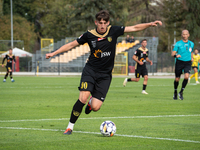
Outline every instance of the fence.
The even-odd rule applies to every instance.
[[[21,58],[19,59],[20,63],[20,72],[36,72],[49,72],[57,72],[58,74],[62,72],[76,72],[80,73],[85,65],[86,61],[88,58],[90,54],[90,52],[80,48],[79,47],[80,51],[84,51],[84,53],[80,55],[78,54],[78,50],[74,50],[77,53],[73,54],[72,52],[73,50],[71,50],[62,54],[60,54],[50,59],[46,59],[44,53],[39,50],[34,54],[32,58],[30,57]],[[135,39],[140,41],[145,38],[146,40],[147,38],[147,47],[149,50],[149,59],[153,61],[153,65],[151,66],[147,63],[148,72],[150,73],[161,72],[166,72],[170,73],[174,72],[174,59],[175,58],[171,57],[171,53],[157,53],[158,38],[156,37],[136,37]],[[121,69],[116,62],[114,70],[115,72],[116,70],[117,74],[124,74],[125,69],[130,73],[134,73],[135,69],[134,71],[135,61],[131,58],[134,54],[135,50],[141,46],[142,45],[138,44],[124,51],[128,53],[128,55],[120,54],[116,55],[116,59],[120,59],[121,60],[126,57],[128,58],[128,68],[124,69],[123,65],[122,63]],[[54,51],[63,45],[76,39],[76,38],[71,37],[73,38],[67,38],[52,44],[48,47],[50,51]],[[76,59],[73,59],[70,61],[63,60],[63,56],[68,54],[71,53],[70,58],[74,55],[76,55]],[[125,38],[126,37],[122,37],[118,39],[118,42],[122,42]],[[5,68],[0,67],[0,72],[6,72]],[[0,58],[0,61],[2,61],[2,58]]]

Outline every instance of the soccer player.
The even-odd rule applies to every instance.
[[[193,60],[192,67],[194,71],[194,74],[190,76],[189,80],[188,81],[189,84],[190,80],[191,79],[194,77],[195,77],[195,80],[197,84],[199,84],[198,77],[198,63],[200,63],[200,55],[198,53],[198,49],[195,49],[194,52],[193,56]]]
[[[98,111],[105,99],[111,82],[112,76],[112,71],[114,64],[115,53],[116,47],[117,38],[125,32],[133,32],[143,30],[149,27],[157,26],[157,24],[163,25],[161,21],[156,21],[148,23],[139,24],[134,26],[130,26],[126,27],[122,26],[112,26],[108,24],[110,24],[109,17],[109,12],[106,10],[102,10],[96,14],[96,18],[95,23],[97,29],[89,30],[83,34],[75,40],[63,46],[56,51],[55,52],[46,54],[47,59],[65,51],[69,50],[80,44],[88,43],[90,48],[90,55],[88,60],[83,70],[80,82],[79,91],[80,91],[78,100],[75,103],[72,109],[70,120],[66,130],[63,134],[71,134],[73,130],[74,125],[80,115],[82,111],[83,106],[87,103],[87,105],[85,109],[85,113],[88,114],[92,111]],[[87,99],[90,97],[89,101]],[[92,97],[90,95],[91,93]]]
[[[146,89],[148,78],[148,72],[146,66],[146,62],[147,60],[150,64],[151,65],[153,64],[151,60],[149,60],[148,56],[148,52],[149,54],[147,47],[146,49],[147,44],[147,40],[145,39],[144,38],[141,42],[141,47],[136,50],[135,53],[132,58],[136,61],[135,68],[135,77],[137,78],[125,78],[124,83],[123,81],[123,86],[126,86],[126,83],[129,82],[138,82],[140,80],[140,76],[144,77],[143,87],[142,94],[149,94],[145,91]]]
[[[14,79],[13,81],[12,72],[12,62],[15,63],[16,62],[15,57],[12,53],[12,49],[9,49],[9,54],[6,54],[2,62],[2,67],[4,67],[4,62],[6,58],[7,60],[7,62],[6,67],[7,71],[5,76],[3,82],[6,82],[6,77],[7,79],[9,72],[10,74],[11,83],[12,82],[16,81]]]
[[[181,89],[179,93],[178,93],[180,101],[181,100],[183,100],[183,92],[188,82],[189,75],[191,67],[191,61],[193,61],[193,53],[194,43],[188,39],[190,35],[188,30],[183,30],[182,33],[182,40],[178,41],[175,45],[173,50],[171,54],[172,56],[172,57],[176,58],[175,71],[174,89],[174,94],[173,99],[176,100],[177,100],[177,90],[179,83],[180,77],[182,73],[183,70],[184,72],[184,80],[183,80]]]

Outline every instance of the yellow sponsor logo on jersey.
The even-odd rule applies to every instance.
[[[97,58],[99,58],[98,53],[102,53],[102,51],[98,49],[99,50],[95,50],[94,56]]]

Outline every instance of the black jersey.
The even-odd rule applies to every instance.
[[[107,29],[107,31],[103,34],[98,33],[96,29],[90,30],[86,32],[77,39],[77,42],[80,44],[88,43],[90,48],[90,54],[87,64],[86,62],[86,66],[87,66],[98,72],[111,73],[114,66],[114,62],[115,54],[117,39],[119,36],[124,34],[124,28],[126,27],[120,26],[108,26]]]
[[[148,57],[148,53],[149,53],[147,48],[144,49],[141,47],[139,48],[135,51],[134,55],[136,55],[138,60],[144,63],[145,64],[141,65],[140,64],[136,62],[135,67],[135,69],[140,68],[138,67],[144,68],[142,67],[146,68],[146,58]]]
[[[7,63],[6,66],[12,66],[12,61],[15,61],[15,57],[12,53],[12,55],[8,54],[7,53],[2,62],[3,65],[6,58],[7,59]]]

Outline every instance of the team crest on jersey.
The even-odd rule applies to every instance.
[[[110,43],[112,41],[112,37],[109,37],[107,38]]]
[[[192,48],[190,46],[189,51],[192,52]]]

